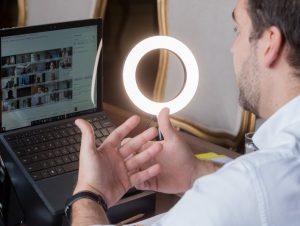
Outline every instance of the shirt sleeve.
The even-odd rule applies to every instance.
[[[218,226],[222,225],[227,226],[241,225],[246,226],[261,225],[259,212],[259,208],[255,188],[255,174],[244,166],[244,164],[240,161],[234,161],[229,163],[213,174],[199,178],[195,182],[193,186],[171,210],[157,222],[151,225],[154,226],[176,226],[189,225]]]

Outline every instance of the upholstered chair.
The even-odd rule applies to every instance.
[[[255,124],[255,116],[240,107],[238,99],[239,93],[236,81],[230,49],[233,43],[235,36],[233,29],[234,25],[231,15],[234,8],[235,0],[212,0],[208,1],[202,0],[190,0],[186,1],[176,0],[157,0],[158,9],[159,33],[162,35],[167,35],[178,39],[186,44],[194,54],[198,64],[200,75],[198,90],[190,104],[185,108],[172,116],[172,121],[175,126],[192,134],[208,141],[242,152],[244,133],[254,130]],[[174,98],[180,91],[184,83],[184,69],[179,59],[172,53],[165,50],[160,52],[160,59],[158,73],[154,93],[154,99],[160,101],[165,101]]]
[[[58,22],[91,18],[98,17],[103,17],[104,15],[107,0],[18,0],[18,9],[19,11],[18,26],[33,25],[41,24]]]

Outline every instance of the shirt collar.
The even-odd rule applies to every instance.
[[[253,143],[257,146],[259,150],[268,149],[272,149],[281,145],[294,145],[295,141],[295,137],[300,138],[300,96],[297,96],[289,102],[282,107],[269,118],[266,122],[262,124],[260,128],[258,129],[253,137]]]

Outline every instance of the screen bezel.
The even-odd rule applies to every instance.
[[[23,35],[33,33],[44,32],[58,30],[83,27],[97,25],[97,49],[102,38],[103,40],[103,22],[102,18],[95,18],[93,19],[78,20],[72,21],[62,22],[47,24],[39,25],[24,27],[17,27],[2,29],[0,31],[0,42],[4,36],[5,37],[19,35]],[[99,62],[97,66],[97,77],[96,82],[97,98],[96,107],[92,109],[88,110],[80,111],[69,114],[64,118],[58,117],[54,120],[39,120],[42,122],[39,124],[45,124],[50,122],[63,120],[63,119],[75,117],[89,113],[103,111],[103,90],[102,86],[103,76],[103,46],[101,51],[100,56]],[[25,128],[27,127],[22,127],[15,129],[7,130],[3,131],[2,126],[2,104],[0,110],[0,132],[6,132]],[[1,105],[3,100],[2,93],[2,87],[0,87],[0,97]],[[0,46],[0,60],[2,57],[1,44]]]

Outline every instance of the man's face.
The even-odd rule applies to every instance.
[[[252,25],[247,9],[248,0],[237,0],[237,3],[233,13],[233,18],[235,22],[235,27],[236,37],[233,45],[231,51],[233,55],[233,59],[235,72],[238,85],[240,93],[239,98],[240,105],[246,110],[250,111],[257,115],[258,115],[258,109],[260,98],[260,80],[259,63],[257,59],[257,43],[255,40],[250,42],[250,38],[252,29]]]

